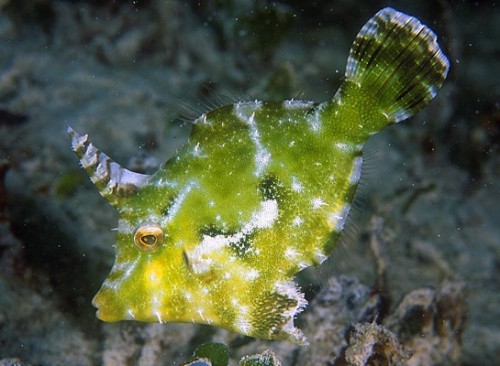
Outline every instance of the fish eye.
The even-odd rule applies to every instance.
[[[152,224],[148,223],[140,226],[136,231],[134,235],[134,243],[137,248],[142,251],[153,251],[159,248],[163,244],[164,240],[164,233],[161,227],[156,224]]]

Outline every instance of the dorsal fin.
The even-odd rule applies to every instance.
[[[122,167],[108,156],[95,147],[88,139],[88,135],[78,135],[71,127],[67,127],[67,132],[71,139],[73,148],[80,160],[81,164],[100,193],[110,204],[119,209],[123,198],[132,195],[141,187],[146,183],[151,176],[133,172]]]

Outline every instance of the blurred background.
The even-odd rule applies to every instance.
[[[312,343],[310,352],[279,342],[254,341],[208,327],[178,324],[100,323],[90,303],[110,269],[114,256],[112,228],[116,226],[117,214],[96,192],[71,149],[65,130],[69,124],[80,133],[90,133],[92,142],[124,166],[135,171],[150,173],[176,152],[188,135],[192,119],[210,109],[244,99],[302,99],[323,101],[332,97],[342,81],[350,45],[363,24],[381,8],[389,6],[412,15],[434,30],[451,66],[447,81],[431,105],[414,117],[375,136],[365,147],[365,166],[353,214],[344,237],[324,267],[301,274],[300,281],[311,300],[336,277],[349,275],[380,298],[385,314],[392,314],[407,294],[417,289],[442,289],[452,283],[460,303],[447,303],[456,310],[453,336],[434,335],[439,342],[425,344],[448,356],[434,365],[493,365],[500,356],[500,159],[499,154],[500,134],[500,15],[496,1],[427,0],[423,1],[204,1],[148,0],[126,1],[0,0],[0,359],[16,357],[34,365],[116,365],[183,364],[200,342],[219,341],[230,345],[233,359],[268,348],[274,351],[285,365],[314,364],[304,353],[324,353],[324,365],[340,365],[339,355],[329,355],[328,345],[315,349],[318,328],[308,322],[307,311],[299,322]],[[414,313],[417,322],[426,314]]]

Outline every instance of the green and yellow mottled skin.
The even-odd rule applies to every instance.
[[[257,338],[287,340],[300,344],[308,342],[300,330],[294,327],[294,318],[307,303],[293,281],[293,276],[302,268],[321,263],[332,251],[337,237],[344,226],[361,172],[361,148],[368,138],[386,126],[407,118],[425,106],[434,96],[446,77],[449,64],[436,42],[435,34],[412,17],[387,8],[377,13],[362,29],[354,42],[348,61],[345,82],[332,100],[319,104],[301,101],[240,102],[210,111],[195,121],[189,140],[182,149],[151,176],[134,173],[121,167],[93,146],[87,139],[68,128],[75,151],[100,192],[119,211],[120,219],[116,239],[116,260],[111,272],[93,301],[99,318],[105,321],[133,320],[159,322],[175,321],[210,324]]]

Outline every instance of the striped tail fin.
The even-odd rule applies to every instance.
[[[435,34],[415,18],[390,8],[384,8],[372,17],[363,27],[357,36],[350,51],[346,71],[346,83],[353,82],[365,94],[375,97],[375,106],[386,118],[385,125],[405,120],[426,106],[434,97],[446,78],[449,68],[449,62],[437,43]],[[379,129],[384,126],[372,126]]]

